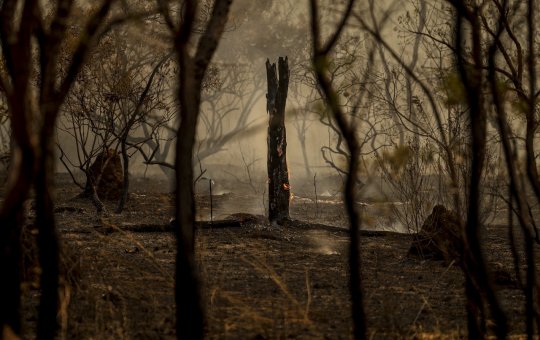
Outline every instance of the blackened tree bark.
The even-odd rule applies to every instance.
[[[129,183],[130,185],[129,176],[129,157],[127,149],[127,137],[128,137],[127,133],[122,137],[121,144],[122,165],[123,169],[123,186],[122,191],[117,208],[115,212],[120,213],[122,212],[128,200],[129,192]]]
[[[269,123],[267,140],[268,148],[268,156],[267,160],[269,193],[269,221],[281,224],[289,219],[290,188],[287,163],[286,158],[286,146],[285,109],[288,91],[289,76],[288,57],[282,58],[281,56],[278,60],[278,67],[276,71],[276,64],[271,64],[267,59],[266,64],[268,89],[267,96],[267,111],[269,115]]]
[[[180,27],[175,28],[168,6],[168,2],[159,0],[160,10],[169,26],[176,33],[175,44],[180,68],[179,77],[179,86],[180,124],[177,132],[176,157],[176,218],[175,227],[177,233],[176,278],[175,296],[176,306],[176,325],[177,337],[183,339],[202,339],[204,328],[204,312],[200,296],[198,275],[194,256],[195,240],[195,206],[193,196],[193,149],[195,142],[197,123],[200,111],[202,83],[206,72],[223,33],[226,25],[232,0],[216,0],[213,6],[211,16],[205,29],[197,44],[195,52],[191,55],[190,37],[194,26],[197,1],[190,0],[184,1]]]
[[[312,60],[315,74],[327,105],[336,121],[350,154],[348,166],[346,185],[344,190],[345,204],[350,223],[350,241],[349,254],[350,282],[349,286],[352,303],[353,335],[355,339],[365,339],[367,331],[363,302],[360,253],[359,238],[359,230],[361,226],[361,215],[358,211],[355,203],[358,182],[357,178],[360,153],[360,148],[356,132],[356,126],[346,118],[346,114],[339,102],[339,97],[333,87],[328,68],[329,62],[329,55],[332,49],[336,44],[345,27],[347,20],[351,15],[355,0],[348,0],[346,8],[336,28],[324,45],[321,36],[321,29],[319,20],[319,6],[317,0],[310,0],[311,28],[311,34],[313,42]]]
[[[10,120],[14,143],[13,153],[7,185],[7,192],[0,213],[0,271],[2,275],[0,282],[0,331],[4,331],[5,327],[11,327],[16,334],[20,334],[20,273],[19,262],[21,249],[20,244],[21,227],[24,222],[24,203],[31,187],[31,180],[34,174],[34,146],[30,141],[30,137],[27,127],[28,123],[27,119],[31,109],[26,99],[31,66],[29,59],[32,32],[29,26],[21,26],[17,33],[17,41],[9,44],[6,36],[14,31],[11,23],[15,7],[14,3],[4,2],[1,11],[1,28],[2,56],[13,76],[2,75],[1,84],[7,98],[10,117],[16,118]],[[22,20],[31,18],[28,6],[24,6]],[[17,59],[17,64],[13,61]]]
[[[469,335],[470,339],[485,338],[487,329],[487,318],[486,311],[490,312],[494,322],[494,327],[497,338],[505,339],[508,331],[506,316],[497,297],[493,283],[489,280],[488,270],[481,247],[479,234],[480,220],[480,182],[484,171],[486,152],[487,114],[485,99],[483,93],[483,61],[481,27],[480,14],[480,5],[469,5],[466,1],[456,1],[451,2],[456,10],[455,21],[456,32],[455,41],[455,54],[457,67],[461,77],[462,83],[466,91],[469,110],[471,145],[471,153],[470,180],[468,194],[467,220],[464,233],[466,245],[465,260],[462,266],[465,274],[465,287],[467,299],[467,314]],[[472,65],[465,62],[464,42],[471,43]],[[466,23],[469,25],[468,30],[464,27]],[[467,32],[471,35],[466,37]]]
[[[121,213],[123,210],[128,199],[129,193],[130,178],[129,177],[129,165],[130,157],[128,153],[128,146],[132,146],[128,141],[130,133],[138,121],[146,114],[143,107],[145,102],[148,97],[152,85],[158,71],[169,58],[169,55],[168,55],[160,61],[154,68],[149,78],[143,91],[140,95],[133,111],[127,115],[129,119],[127,121],[120,136],[118,138],[120,142],[123,168],[123,178],[124,180],[122,192],[116,211],[116,213]]]
[[[513,135],[511,126],[508,119],[500,87],[501,80],[497,75],[497,70],[501,69],[497,62],[497,54],[501,51],[505,52],[501,39],[504,27],[499,26],[497,33],[493,33],[494,41],[491,47],[488,60],[489,82],[496,112],[496,120],[504,155],[509,181],[509,211],[509,233],[513,236],[510,238],[516,276],[523,287],[525,298],[525,316],[527,339],[533,339],[535,335],[535,322],[537,331],[540,330],[540,316],[537,312],[539,304],[537,284],[537,274],[535,256],[534,242],[538,242],[538,232],[535,225],[534,218],[531,214],[524,181],[519,179],[518,151],[512,143]],[[527,129],[525,141],[527,160],[527,174],[534,191],[534,178],[539,177],[533,174],[533,180],[531,176],[530,167],[530,161],[536,163],[535,157],[531,158],[530,148],[534,146],[531,140],[530,129],[536,130],[536,112],[536,78],[535,53],[529,52],[527,56],[527,65],[529,69],[529,92],[527,98],[528,104],[527,117]],[[525,260],[527,264],[526,280],[524,285],[520,276],[520,256],[512,232],[512,219],[514,212],[522,229],[525,240],[524,244]],[[532,1],[527,1],[527,46],[529,51],[534,51],[534,38],[535,34],[534,23],[535,6]],[[507,2],[503,2],[499,13],[500,17],[499,24],[508,22]],[[514,82],[518,87],[523,99],[525,96],[525,87],[521,85],[522,77],[514,77]],[[520,58],[515,61],[518,65],[517,69],[524,69],[523,53],[519,53]],[[531,122],[532,118],[535,123]]]
[[[58,311],[59,265],[59,243],[56,228],[56,223],[54,213],[54,204],[52,196],[53,180],[54,168],[53,135],[55,123],[52,120],[54,116],[49,115],[45,115],[51,121],[48,121],[49,127],[44,129],[40,139],[43,152],[38,155],[38,166],[40,170],[36,175],[35,181],[36,201],[36,220],[38,221],[39,231],[37,238],[37,242],[39,253],[40,265],[42,269],[42,274],[40,279],[41,293],[42,291],[39,309],[39,317],[37,333],[39,338],[46,339],[54,339],[57,329],[57,313],[52,311]]]
[[[98,9],[89,19],[83,33],[86,39],[80,39],[69,59],[62,56],[62,46],[67,36],[68,24],[73,1],[55,1],[55,11],[50,20],[43,20],[42,8],[36,0],[19,1],[5,0],[0,3],[0,32],[1,56],[6,66],[6,72],[0,72],[0,89],[6,94],[14,142],[13,155],[14,163],[10,171],[6,196],[0,210],[0,271],[2,275],[0,282],[0,333],[8,327],[18,335],[20,331],[20,270],[19,265],[21,228],[24,222],[24,203],[33,185],[36,192],[36,224],[39,230],[38,240],[39,256],[42,272],[40,282],[41,293],[37,334],[38,339],[54,339],[57,330],[58,294],[58,240],[56,234],[53,207],[51,180],[54,168],[52,139],[59,110],[84,61],[86,53],[98,34],[113,0],[104,0]],[[60,72],[59,60],[67,60],[65,72]],[[22,10],[20,21],[14,20],[16,11],[19,6]],[[39,86],[33,87],[37,75]]]
[[[536,159],[537,159],[534,140],[534,136],[538,130],[539,124],[537,110],[537,71],[536,73],[537,54],[535,50],[535,38],[536,34],[535,25],[535,16],[537,8],[537,3],[533,0],[527,0],[527,41],[528,49],[527,64],[529,72],[529,84],[528,107],[526,118],[526,126],[527,130],[526,134],[527,174],[529,180],[539,202],[540,202],[540,181]],[[538,307],[540,299],[538,290],[537,269],[534,240],[533,235],[529,228],[524,228],[526,261],[527,265],[527,284],[525,288],[526,304],[526,323],[527,334],[529,339],[533,338],[536,324],[536,331],[540,333],[540,314]],[[538,233],[536,237],[538,241]]]

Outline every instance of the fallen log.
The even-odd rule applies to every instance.
[[[119,231],[143,233],[162,232],[175,232],[172,222],[167,224],[142,224],[122,225],[118,226],[114,225],[98,225],[94,226],[94,230],[101,233],[106,234]],[[195,221],[196,228],[205,229],[234,228],[242,227],[240,221],[228,220],[219,220],[215,221]]]

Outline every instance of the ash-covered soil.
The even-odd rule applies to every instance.
[[[343,205],[322,196],[317,205],[310,199],[300,197],[292,201],[291,216],[295,221],[284,227],[267,225],[262,216],[246,219],[247,215],[235,215],[241,226],[209,228],[207,224],[197,232],[196,256],[200,271],[207,317],[206,338],[211,339],[352,339],[352,330],[348,280],[348,230]],[[172,195],[168,194],[166,183],[134,178],[130,198],[123,214],[97,215],[90,201],[74,198],[80,190],[63,177],[59,177],[56,201],[58,233],[64,245],[62,266],[66,277],[62,282],[61,337],[82,339],[175,339],[174,272],[175,238],[168,225],[172,212]],[[402,338],[460,338],[466,335],[465,303],[462,273],[458,267],[435,261],[424,261],[407,255],[413,236],[405,233],[363,231],[361,243],[364,302],[370,339]],[[500,296],[509,315],[512,335],[523,334],[523,293],[516,286],[510,251],[507,240],[508,227],[491,225],[484,232],[484,244],[489,263],[497,270]],[[197,196],[198,219],[209,220],[211,205],[213,218],[222,220],[233,213],[264,215],[264,195],[227,193],[210,197],[205,193]],[[37,284],[30,279],[24,286],[24,338],[33,338],[38,297]],[[106,202],[110,212],[115,210],[115,202]],[[385,215],[383,221],[393,218]]]

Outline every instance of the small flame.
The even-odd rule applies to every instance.
[[[281,144],[277,149],[278,157],[281,157],[283,154],[283,150]]]

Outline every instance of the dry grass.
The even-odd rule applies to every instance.
[[[348,242],[347,234],[342,232],[252,226],[241,228],[202,230],[197,235],[197,259],[203,284],[202,289],[207,315],[206,335],[208,339],[259,338],[267,339],[298,338],[308,339],[329,338],[350,338],[352,334],[346,257]],[[61,289],[60,338],[106,339],[175,338],[174,273],[175,238],[171,233],[125,231],[123,227],[148,223],[168,223],[171,206],[170,195],[134,194],[123,215],[96,216],[90,202],[73,200],[64,192],[60,205],[76,207],[58,214],[59,230],[65,245],[64,257],[68,274]],[[399,234],[385,234],[380,236],[367,236],[362,239],[362,265],[364,297],[370,339],[456,339],[464,337],[466,324],[461,271],[455,267],[406,257],[411,240],[410,236]],[[519,316],[523,303],[517,290],[504,289],[500,292],[506,308],[518,315],[513,320],[512,338],[522,339]],[[25,338],[32,338],[38,295],[32,285],[27,285],[24,315]],[[320,223],[338,221],[343,212],[342,206],[319,203]],[[497,260],[506,269],[505,245],[499,235],[506,235],[504,231],[486,241]],[[306,220],[314,215],[315,207],[303,201],[300,211]],[[235,205],[239,212],[242,198],[232,197],[228,205]],[[219,209],[220,201],[216,199],[215,209]]]

